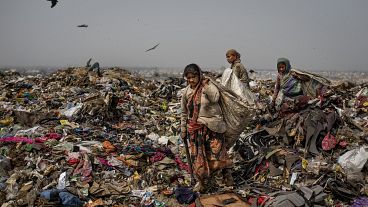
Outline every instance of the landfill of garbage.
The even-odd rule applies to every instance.
[[[307,105],[282,114],[271,111],[267,108],[274,86],[274,80],[253,80],[250,87],[258,99],[260,113],[249,124],[230,151],[234,163],[233,176],[236,184],[232,188],[224,186],[215,174],[203,194],[192,192],[189,170],[183,142],[179,136],[181,106],[180,105],[181,89],[185,87],[185,81],[179,77],[170,77],[162,80],[148,79],[120,68],[110,68],[103,70],[101,78],[97,73],[82,67],[62,69],[50,74],[23,75],[13,71],[0,72],[0,130],[0,207],[31,206],[150,206],[154,207],[175,206],[368,206],[368,168],[366,164],[368,159],[368,115],[368,85],[363,83],[358,85],[347,81],[334,82],[323,97],[309,100]]]

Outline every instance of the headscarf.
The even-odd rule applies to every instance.
[[[280,64],[282,63],[286,65],[286,67],[284,73],[285,74],[289,73],[291,68],[290,61],[286,58],[279,58],[277,61],[277,71],[278,69],[279,64]]]
[[[192,116],[188,121],[188,132],[192,134],[195,130],[199,129],[205,125],[202,124],[197,122],[198,116],[199,116],[199,112],[201,100],[202,90],[205,84],[205,79],[201,70],[199,66],[194,64],[191,66],[198,69],[199,79],[197,86],[196,86],[192,95],[189,99],[187,105],[188,110],[193,112],[188,113],[193,115]],[[190,66],[189,64],[187,67]]]
[[[278,74],[281,75],[280,81],[280,85],[282,89],[284,94],[289,97],[293,97],[294,96],[303,94],[301,82],[298,79],[291,75],[290,71],[291,69],[290,61],[286,58],[279,58],[277,61],[277,70],[279,70],[278,67],[281,63],[285,64],[285,69],[283,74]]]

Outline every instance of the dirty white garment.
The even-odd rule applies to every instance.
[[[227,88],[231,90],[243,100],[250,104],[254,104],[256,99],[255,95],[252,93],[248,87],[246,87],[246,84],[240,81],[238,77],[234,74],[232,69],[230,68],[226,68],[223,73],[222,75],[221,84]]]
[[[203,124],[207,126],[210,130],[219,133],[223,133],[226,131],[226,127],[222,113],[219,103],[220,95],[219,89],[210,81],[209,84],[205,85],[202,90],[201,101],[198,118],[198,122]],[[185,89],[181,101],[182,110],[181,119],[181,131],[186,133],[187,121],[189,117],[187,105],[190,98],[193,95],[194,91],[189,85]]]

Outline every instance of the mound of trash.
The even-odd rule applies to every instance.
[[[21,206],[185,206],[208,206],[212,205],[227,206],[322,206],[367,205],[368,195],[367,174],[368,146],[367,142],[368,118],[368,89],[366,84],[355,85],[349,82],[335,82],[322,99],[309,100],[307,104],[293,110],[294,102],[288,113],[271,112],[267,107],[275,83],[271,80],[253,80],[251,87],[257,98],[259,110],[230,151],[235,164],[233,175],[236,185],[232,188],[224,187],[217,175],[207,184],[206,195],[191,192],[189,168],[186,159],[184,145],[179,137],[181,89],[185,87],[184,79],[172,77],[159,80],[147,79],[120,68],[105,68],[101,77],[96,73],[85,68],[66,68],[50,74],[26,75],[8,71],[0,73],[0,130],[0,201],[2,207]]]

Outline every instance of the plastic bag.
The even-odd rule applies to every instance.
[[[220,99],[219,104],[221,108],[226,126],[227,129],[225,133],[226,142],[227,148],[231,147],[239,137],[242,131],[243,132],[245,128],[256,114],[256,111],[254,106],[241,101],[235,93],[229,89],[224,87],[224,86],[210,78],[209,78],[212,83],[219,89],[220,95]]]
[[[68,192],[61,192],[60,191],[59,196],[61,200],[62,205],[65,206],[82,207],[84,204],[84,202],[82,201],[76,196]]]
[[[254,104],[256,98],[254,94],[249,90],[244,83],[239,80],[233,72],[233,70],[229,68],[227,68],[223,73],[221,81],[221,84],[227,88],[231,90],[236,94],[244,101],[245,101],[250,104]]]
[[[51,190],[46,190],[40,193],[40,197],[41,197],[48,200],[49,201],[58,201],[59,199],[59,193],[63,191],[64,190],[54,189],[49,189]]]
[[[83,104],[81,103],[79,103],[74,106],[69,107],[61,111],[61,114],[69,118],[78,113],[78,112],[83,106]]]
[[[66,176],[66,172],[64,172],[60,174],[58,181],[57,189],[62,190],[63,188],[64,190],[67,185]]]
[[[351,150],[342,155],[338,158],[338,162],[342,167],[344,170],[350,173],[359,172],[361,171],[368,159],[368,146],[361,146],[361,147]]]
[[[182,187],[178,187],[175,191],[175,196],[177,200],[180,204],[189,204],[193,202],[194,202],[197,197],[197,194],[190,189],[188,188]]]
[[[231,81],[232,69],[228,68],[226,68],[223,73],[222,76],[221,80],[221,84],[226,87],[229,88],[231,87]]]

